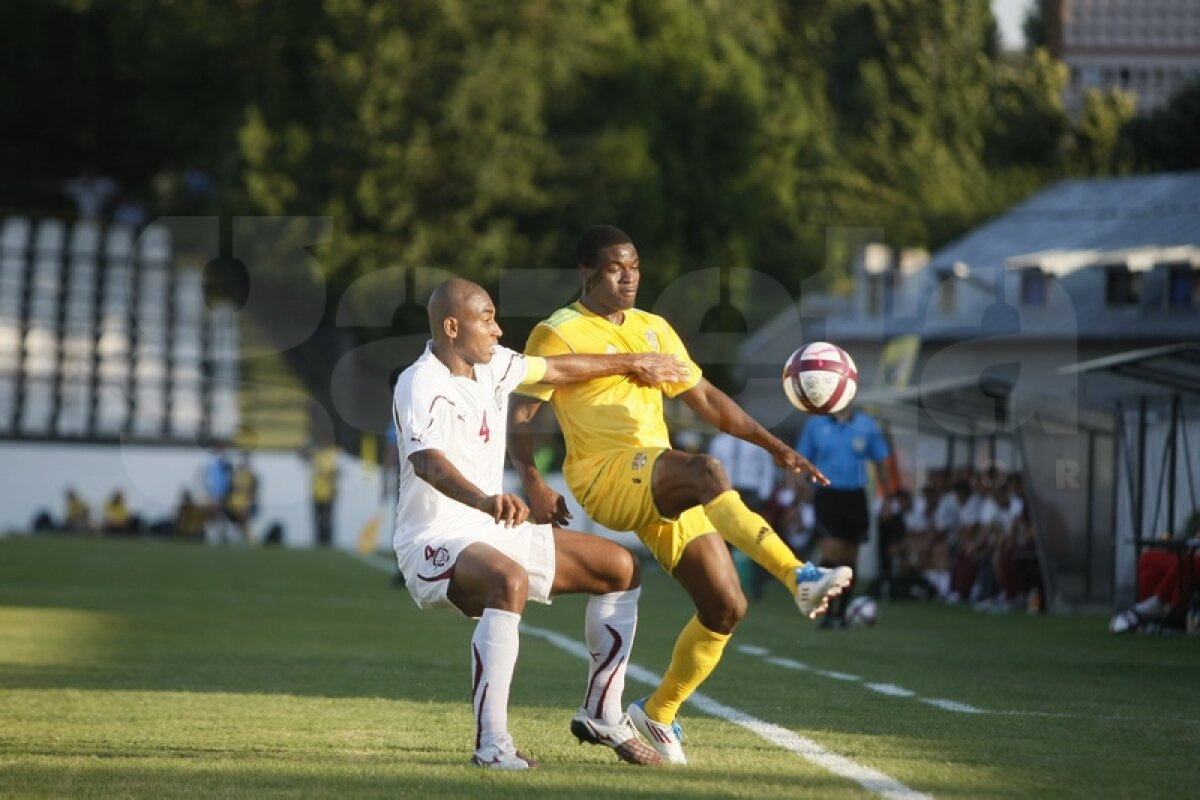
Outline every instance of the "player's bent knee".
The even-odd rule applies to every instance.
[[[696,473],[696,484],[701,487],[705,495],[715,496],[729,488],[730,484],[724,469],[719,460],[712,456],[707,454],[695,456],[693,463]]]
[[[528,576],[526,572],[519,568],[498,571],[491,582],[490,600],[502,607],[522,607],[528,595]]]
[[[614,546],[614,554],[611,560],[611,571],[609,581],[609,591],[624,591],[633,589],[640,586],[640,566],[637,559],[629,550],[619,546]]]
[[[746,615],[748,608],[747,600],[738,587],[731,590],[714,592],[709,601],[705,603],[702,608],[698,608],[700,620],[707,628],[717,633],[727,634],[732,632]]]

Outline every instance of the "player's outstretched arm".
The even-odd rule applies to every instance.
[[[490,515],[496,522],[511,527],[522,523],[529,517],[529,508],[520,497],[510,494],[488,495],[464,477],[442,451],[427,449],[412,454],[409,459],[417,476],[448,497]]]
[[[521,481],[530,502],[530,512],[533,522],[541,524],[551,524],[561,527],[568,525],[572,517],[564,497],[549,486],[538,471],[533,458],[535,434],[532,425],[532,420],[542,405],[542,401],[525,396],[513,395],[511,400],[508,430],[508,456]]]
[[[696,386],[679,396],[698,415],[722,431],[757,445],[771,454],[778,466],[792,473],[806,473],[822,484],[828,484],[828,480],[811,462],[768,431],[748,414],[730,397],[703,377]]]
[[[654,353],[604,355],[592,354],[572,354],[546,356],[547,372],[539,381],[544,384],[559,385],[618,375],[627,375],[638,383],[650,386],[657,386],[685,381],[689,374],[689,368],[673,355]]]

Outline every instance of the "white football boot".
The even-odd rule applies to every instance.
[[[510,736],[505,736],[485,745],[476,751],[470,761],[471,765],[487,768],[512,771],[534,769],[539,766],[539,762],[517,750]]]
[[[644,711],[646,697],[633,702],[628,708],[627,714],[636,729],[667,762],[674,764],[688,764],[681,745],[683,737],[682,729],[678,722],[674,722],[670,725],[665,725],[649,718]]]
[[[827,612],[829,600],[840,595],[853,580],[853,570],[849,567],[844,566],[829,568],[816,567],[811,561],[797,569],[795,575],[796,579],[795,600],[800,611],[812,620]]]

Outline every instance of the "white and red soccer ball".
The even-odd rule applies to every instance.
[[[853,359],[841,347],[825,342],[813,342],[795,351],[786,362],[782,378],[784,391],[790,402],[798,409],[810,414],[833,414],[845,408],[853,399],[857,390],[857,370]]]
[[[860,596],[852,600],[846,611],[847,622],[852,625],[863,626],[873,626],[879,619],[879,607],[877,602],[869,596]]]

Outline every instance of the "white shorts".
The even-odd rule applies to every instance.
[[[555,548],[551,525],[526,523],[513,528],[496,527],[469,532],[429,533],[403,543],[396,550],[398,565],[406,580],[406,586],[415,603],[422,609],[457,608],[448,598],[448,590],[455,563],[463,549],[477,542],[489,545],[521,565],[528,574],[528,600],[548,605],[555,573]]]

